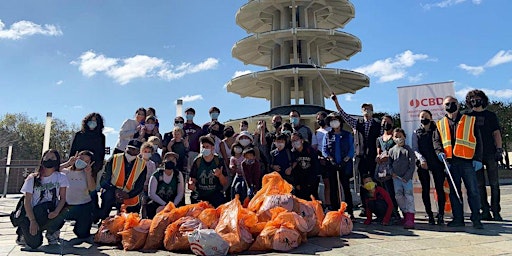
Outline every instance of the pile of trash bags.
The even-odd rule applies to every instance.
[[[331,211],[324,215],[321,202],[313,198],[308,201],[291,196],[292,186],[283,179],[278,173],[274,172],[263,176],[262,187],[244,207],[238,197],[216,208],[206,202],[201,202],[176,208],[172,201],[152,219],[141,219],[137,213],[127,213],[122,209],[120,214],[108,218],[103,221],[94,237],[94,241],[101,244],[122,245],[124,250],[156,250],[165,249],[169,251],[191,251],[197,255],[222,255],[238,253],[248,250],[253,251],[289,251],[306,242],[308,237],[320,236],[327,237],[337,237],[350,234],[354,225],[350,218],[345,212],[346,206],[344,202],[338,211]]]

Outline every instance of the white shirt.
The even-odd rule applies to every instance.
[[[53,172],[50,176],[46,177],[42,177],[41,181],[41,185],[34,187],[34,179],[35,175],[29,175],[25,181],[20,191],[23,193],[32,193],[32,205],[33,207],[41,203],[52,201],[55,197],[57,204],[60,197],[60,188],[65,187],[69,187],[69,182],[65,174],[58,172]]]
[[[126,119],[128,120],[125,120],[120,129],[119,133],[119,137],[116,146],[116,148],[122,151],[125,151],[126,147],[127,146],[129,141],[132,140],[134,135],[137,131],[137,127],[139,124],[136,120],[130,119]]]
[[[87,184],[87,180],[86,173],[82,170],[77,170],[63,169],[61,173],[65,173],[67,178],[69,182],[69,186],[66,192],[66,203],[70,205],[79,205],[88,203],[92,200],[89,194],[89,190]]]
[[[146,166],[147,170],[145,183],[144,184],[145,186],[149,186],[149,182],[151,177],[156,170],[156,166],[155,162],[151,160],[147,160],[146,162]]]

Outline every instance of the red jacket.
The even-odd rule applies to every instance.
[[[372,218],[372,212],[369,208],[367,203],[371,200],[384,200],[388,206],[384,217],[383,219],[383,223],[389,223],[391,216],[393,208],[393,204],[391,198],[389,194],[386,190],[381,187],[377,186],[376,188],[375,186],[375,192],[373,197],[368,197],[366,200],[365,204],[367,221],[371,222]]]

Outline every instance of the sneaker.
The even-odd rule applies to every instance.
[[[474,221],[473,223],[473,227],[476,229],[482,229],[484,228],[482,223],[480,222],[482,221]]]
[[[503,219],[499,213],[494,213],[494,221],[503,221]]]
[[[428,224],[430,225],[434,225],[436,224],[433,214],[429,214],[428,217]]]
[[[364,208],[363,208],[360,213],[359,216],[360,217],[366,217],[366,212]]]
[[[25,246],[26,244],[25,240],[23,235],[17,235],[16,244],[20,245],[21,246]]]
[[[453,220],[449,222],[448,222],[447,226],[450,227],[461,227],[465,226],[465,223],[462,221],[457,220]]]
[[[490,212],[489,211],[486,211],[482,212],[481,216],[481,220],[490,221],[494,220]]]
[[[45,235],[47,239],[49,244],[52,245],[57,245],[59,244],[60,236],[60,231],[57,231],[52,234],[48,234],[48,231]]]

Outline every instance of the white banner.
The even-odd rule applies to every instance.
[[[432,118],[435,122],[444,116],[443,98],[450,95],[455,97],[455,93],[452,80],[448,82],[436,83],[399,87],[398,87],[401,127],[406,131],[406,143],[411,146],[412,146],[411,136],[413,135],[413,131],[420,126],[419,113],[423,110],[428,110],[433,114]]]

